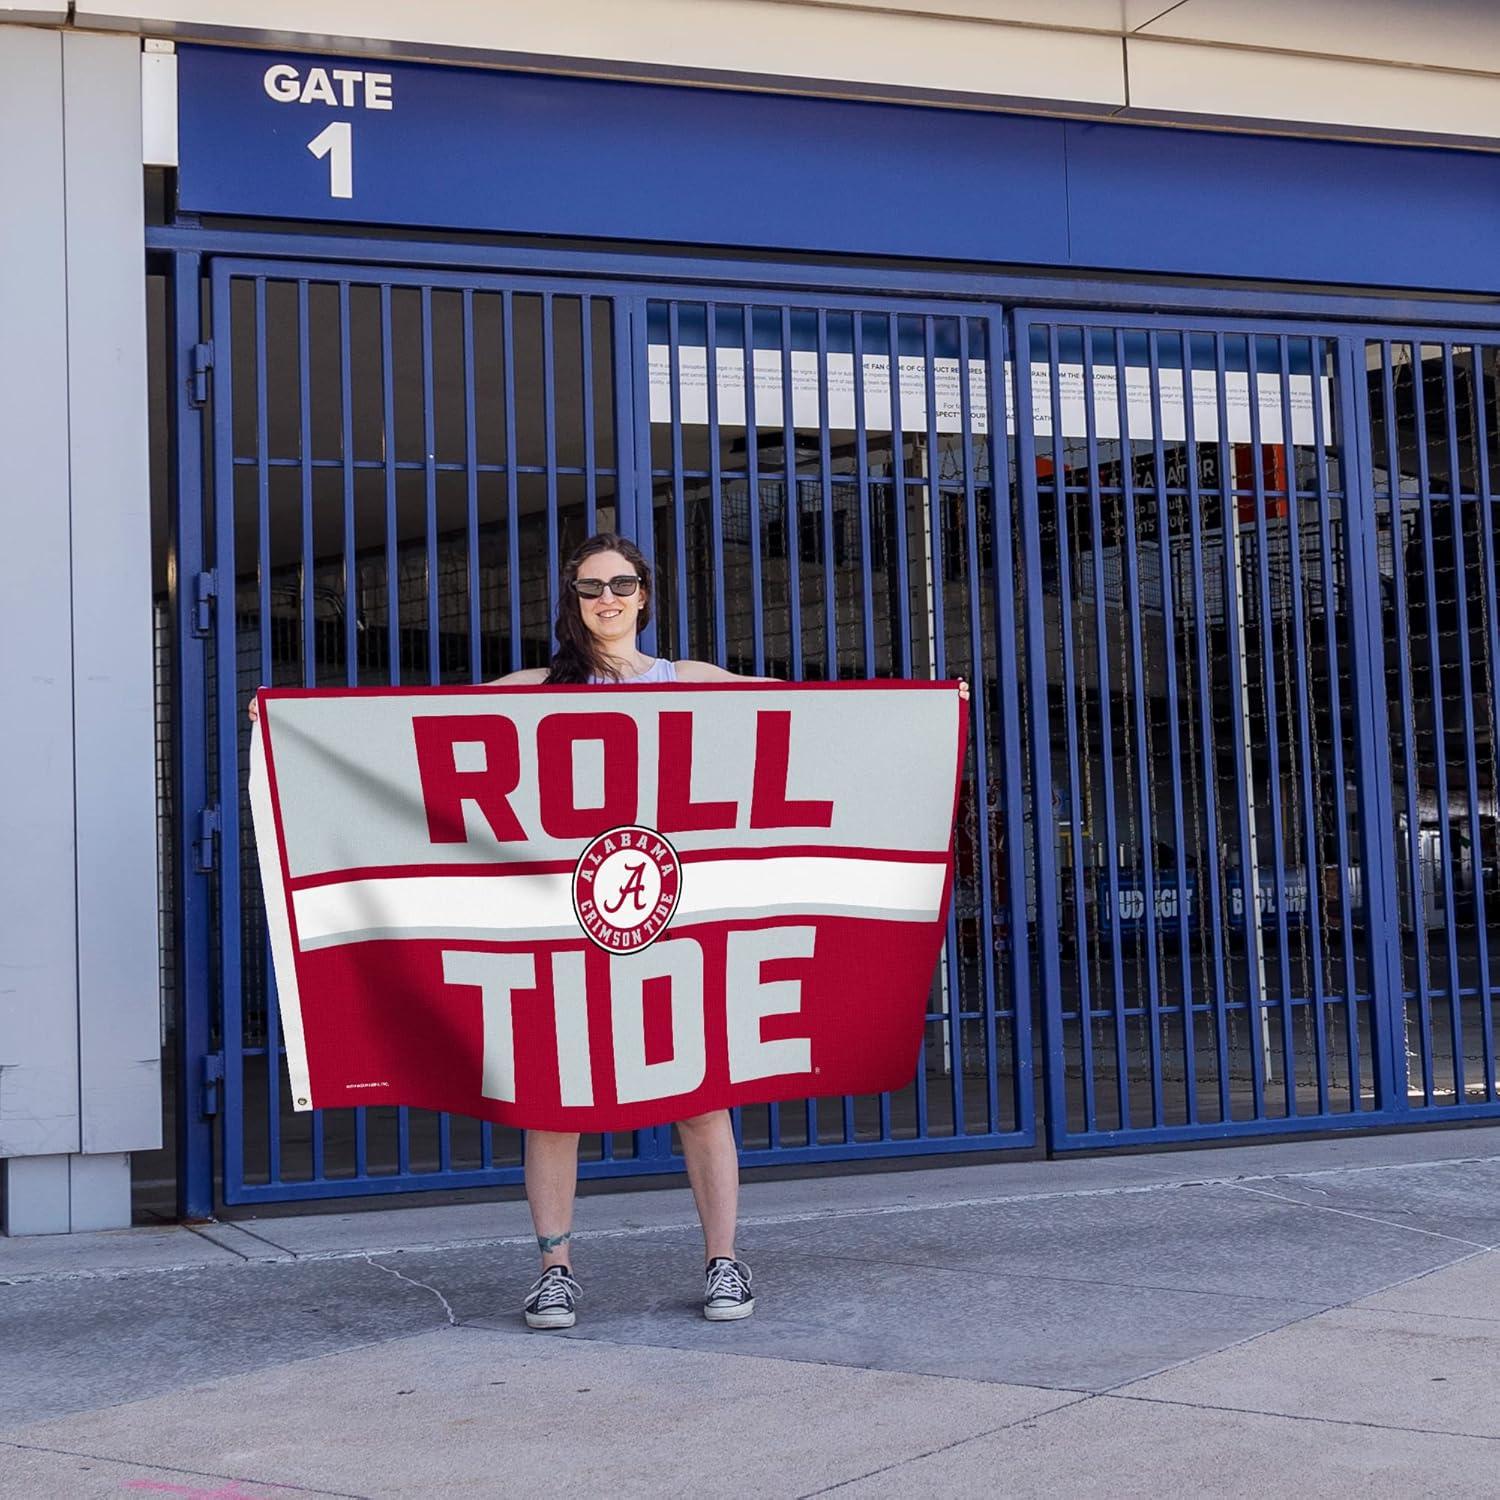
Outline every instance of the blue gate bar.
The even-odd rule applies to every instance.
[[[712,645],[710,654],[717,665],[728,668],[727,624],[724,597],[728,576],[724,558],[722,517],[723,493],[719,416],[718,341],[717,335],[718,305],[710,301],[704,305],[705,338],[704,342],[708,446],[709,502],[714,574],[707,584],[712,602]],[[743,1112],[738,1106],[730,1110],[731,1127],[737,1150],[743,1149]],[[678,592],[685,597],[694,582],[701,589],[706,582],[699,577],[685,574],[677,582]]]
[[[341,282],[338,287],[339,307],[339,362],[341,497],[343,506],[343,566],[345,685],[356,686],[359,681],[358,645],[358,610],[359,590],[356,563],[356,545],[354,503],[353,391],[351,341],[351,300],[349,283]]]
[[[1069,814],[1073,837],[1073,903],[1072,924],[1082,1057],[1083,1131],[1091,1132],[1098,1128],[1092,1031],[1095,1003],[1086,946],[1090,940],[1086,916],[1085,853],[1080,813],[1082,808],[1078,705],[1082,694],[1075,653],[1072,613],[1073,590],[1068,492],[1068,466],[1061,407],[1059,334],[1056,324],[1046,327],[1053,461],[1052,486],[1056,523],[1070,801]],[[1016,345],[1016,389],[1030,401],[1029,328],[1019,324]],[[1047,668],[1045,655],[1031,666],[1036,699],[1032,717],[1043,727],[1047,724],[1046,701]],[[1049,1135],[1054,1145],[1066,1119],[1065,1074],[1059,1073],[1057,1099],[1049,1110]],[[1028,635],[1045,639],[1037,627],[1043,599],[1043,583],[1039,572],[1034,587],[1028,582]],[[1036,483],[1035,460],[1022,464],[1020,502],[1023,516],[1034,508],[1027,501],[1027,487]],[[1050,765],[1050,741],[1034,753],[1032,775],[1039,779],[1042,765]],[[1062,1017],[1060,1013],[1053,1048],[1062,1047]],[[1051,849],[1051,828],[1044,839],[1037,828],[1037,842]],[[1041,938],[1044,954],[1052,950],[1045,927]],[[1030,426],[1017,429],[1024,440],[1032,441]],[[1050,805],[1037,819],[1051,816]]]
[[[584,530],[586,537],[597,533],[597,470],[593,368],[593,297],[585,296],[579,299],[582,427],[584,470]],[[618,519],[620,513],[619,498],[617,494],[615,510]],[[615,530],[621,529],[617,519]]]
[[[905,429],[901,410],[899,316],[892,311],[886,318],[890,366],[892,441],[891,503],[894,527],[894,541],[899,607],[894,613],[899,651],[892,669],[900,675],[909,676],[913,669],[907,515],[908,479],[905,466]]]
[[[1452,342],[1442,343],[1447,446],[1450,480],[1449,500],[1454,558],[1454,576],[1458,615],[1458,643],[1462,690],[1459,698],[1462,716],[1477,946],[1478,992],[1481,1018],[1485,1015],[1491,998],[1483,870],[1483,838],[1479,815],[1467,593],[1469,580],[1462,522],[1466,506],[1483,520],[1477,501],[1464,493],[1455,409],[1457,400]],[[1455,1069],[1458,1077],[1456,1102],[1465,1102],[1468,1090],[1466,1058],[1455,1058]],[[1485,1047],[1486,1093],[1488,1098],[1492,1073],[1487,1042]],[[1461,1014],[1463,989],[1455,989],[1451,1003],[1455,1014]],[[1472,385],[1474,405],[1483,401],[1483,384]],[[1447,883],[1451,908],[1453,871],[1450,866]],[[1487,454],[1476,453],[1476,466],[1487,461]],[[1442,744],[1440,760],[1446,762],[1446,743]],[[1455,948],[1458,940],[1456,929],[1449,938]],[[1435,586],[1429,578],[1429,599]],[[1450,814],[1445,803],[1444,824]]]
[[[993,518],[992,574],[997,640],[996,712],[1001,729],[1001,758],[1004,768],[1001,801],[1010,910],[1008,979],[1014,1119],[1013,1131],[1031,1131],[1034,1114],[1031,975],[1024,812],[1024,801],[1022,685],[1022,648],[1018,639],[1014,593],[1017,575],[1013,544],[1015,529],[1007,430],[1007,400],[1009,385],[1004,316],[999,308],[991,309],[985,321],[987,365],[986,375],[987,437]],[[1051,884],[1051,837],[1034,841],[1047,847],[1050,931],[1055,931],[1055,891]],[[1031,564],[1024,564],[1028,597],[1040,597],[1040,580],[1031,596]],[[1055,971],[1055,951],[1042,962]],[[1050,808],[1050,795],[1034,804]],[[1018,432],[1021,420],[1019,390],[1017,394]],[[1003,1122],[996,1116],[995,1130],[1004,1130]],[[1043,774],[1050,785],[1050,764]]]
[[[899,341],[896,315],[893,311],[884,318],[887,346],[887,361],[891,419],[891,469],[888,478],[889,509],[894,536],[894,561],[897,572],[899,604],[893,611],[892,671],[900,676],[911,674],[910,605],[906,520],[905,435],[900,403]],[[890,1092],[880,1095],[879,1122],[882,1138],[892,1134],[892,1104]],[[862,369],[863,328],[857,320],[856,363],[860,365],[860,393],[859,424],[864,424]],[[861,482],[862,542],[868,543],[868,490],[863,476]],[[874,564],[867,544],[865,548],[864,576],[868,579]],[[861,440],[861,461],[865,463],[864,444]],[[867,663],[867,672],[873,675],[874,667]]]
[[[1166,700],[1171,764],[1175,768],[1183,765],[1180,737],[1176,648],[1177,616],[1171,546],[1171,510],[1165,462],[1164,414],[1161,395],[1159,330],[1147,331],[1147,350],[1152,428],[1152,473],[1155,487],[1159,564],[1161,574]],[[1181,775],[1171,776],[1172,812],[1176,871],[1177,933],[1184,1053],[1187,1063],[1184,1069],[1184,1110],[1187,1123],[1198,1124],[1200,1119],[1197,1097],[1195,1011],[1192,977],[1185,853],[1186,845]],[[1192,385],[1184,360],[1183,379],[1185,413],[1192,405]],[[1196,452],[1190,440],[1186,446],[1188,466],[1196,468]],[[1123,359],[1120,378],[1123,391]],[[1148,907],[1154,905],[1148,894]]]
[[[974,809],[975,849],[978,873],[976,906],[979,920],[980,948],[976,964],[981,990],[981,1018],[984,1030],[985,1082],[985,1134],[1002,1129],[999,1115],[996,978],[996,950],[993,914],[993,875],[990,850],[988,685],[986,679],[982,612],[981,535],[977,500],[970,363],[970,319],[958,319],[960,422],[963,450],[963,491],[965,534],[965,572],[968,598],[971,694],[970,713],[974,751],[974,779],[970,799]],[[996,360],[986,339],[984,368],[987,388],[1004,379],[1003,360]],[[891,387],[900,383],[896,349],[891,350]],[[962,1070],[962,1024],[955,1020],[957,1059]],[[966,1121],[960,1113],[955,1122],[955,1133],[965,1133]],[[1024,926],[1025,886],[1019,891],[1022,907],[1020,924]],[[993,495],[996,467],[991,461],[989,472]],[[993,529],[998,506],[992,499],[991,524]],[[987,442],[994,443],[994,429],[989,425]],[[1013,935],[1017,924],[1013,905],[1011,925]],[[1007,894],[1014,904],[1017,894],[1013,887]],[[1008,804],[1010,788],[1001,787]]]
[[[878,673],[874,641],[873,558],[870,521],[870,486],[864,369],[863,313],[855,312],[851,316],[852,330],[851,337],[857,490],[856,495],[860,543],[860,570],[863,606],[862,631],[864,676],[874,678]],[[892,1137],[891,1095],[883,1091],[877,1102],[879,1134],[883,1141]],[[845,1100],[845,1139],[853,1139],[853,1101]],[[892,450],[903,445],[904,434],[892,426]],[[896,373],[891,370],[893,386]]]
[[[675,635],[672,652],[680,659],[689,655],[688,579],[683,465],[683,437],[682,432],[680,347],[678,303],[674,301],[668,305],[671,445],[673,524],[673,569],[675,609]]]
[[[727,622],[724,597],[728,579],[724,558],[722,465],[720,447],[718,357],[717,327],[719,306],[710,301],[705,306],[705,345],[710,515],[714,574],[711,580],[698,580],[700,587],[706,584],[710,590],[712,602],[713,659],[717,665],[728,668]],[[685,578],[679,582],[679,588],[685,592],[689,581]]]
[[[524,667],[520,577],[519,460],[517,448],[515,350],[515,295],[509,288],[502,291],[502,368],[504,419],[504,454],[506,497],[506,587],[509,618],[508,672]]]
[[[237,600],[234,527],[221,524],[225,495],[233,495],[233,368],[226,360],[216,374],[213,413],[214,491],[220,502],[215,508],[214,545],[215,569],[224,588],[215,624],[211,689],[205,696],[212,700],[214,739],[211,752],[222,826],[219,844],[220,893],[240,891],[241,848],[236,825],[239,777],[236,736],[225,727],[237,716]],[[220,1030],[226,1056],[222,1145],[224,1160],[224,1196],[229,1199],[234,1187],[231,1164],[243,1160],[245,1091],[243,1070],[228,1063],[241,1037],[242,972],[239,923],[230,915],[237,907],[221,896],[218,905],[218,992],[221,999]],[[221,277],[212,284],[212,330],[218,335],[231,326],[231,283]],[[230,807],[236,807],[236,820],[230,818]]]
[[[557,427],[555,393],[555,336],[553,294],[544,290],[541,296],[541,338],[546,524],[547,569],[546,580],[547,616],[549,624],[555,618],[559,605],[558,589],[561,565],[558,524],[557,451]]]
[[[1485,353],[1495,354],[1476,342],[1470,346],[1473,363],[1474,417],[1474,440],[1476,456],[1476,497],[1479,519],[1477,528],[1480,540],[1481,601],[1486,621],[1487,683],[1490,700],[1490,719],[1485,728],[1491,739],[1492,779],[1496,768],[1496,746],[1500,744],[1500,698],[1496,692],[1497,675],[1500,671],[1500,552],[1496,548],[1494,502],[1490,476],[1489,435],[1487,423]],[[1494,994],[1488,972],[1490,938],[1487,921],[1479,921],[1480,950],[1485,963],[1480,1012],[1483,1038],[1485,1077],[1484,1097],[1487,1104],[1497,1101],[1497,1087],[1493,1011]]]
[[[755,329],[757,307],[748,304],[743,311],[743,376],[745,396],[747,521],[750,545],[750,589],[752,601],[752,673],[757,676],[766,675],[762,526],[760,509],[759,426],[756,406]],[[771,1145],[776,1144],[779,1128],[777,1104],[769,1105]]]
[[[1450,827],[1447,764],[1447,734],[1442,703],[1442,660],[1434,594],[1435,564],[1432,541],[1434,519],[1425,394],[1425,343],[1419,339],[1411,343],[1415,424],[1424,564],[1424,595],[1428,634],[1428,665],[1431,676],[1432,713],[1438,793],[1438,833],[1443,882],[1444,939],[1455,1101],[1464,1100],[1464,1071],[1460,981],[1456,948],[1453,882],[1454,861]],[[1415,840],[1420,824],[1420,806],[1410,808],[1411,835]],[[1428,957],[1425,947],[1419,954],[1419,964],[1426,964]],[[1457,496],[1450,492],[1449,503],[1457,507]]]
[[[1323,851],[1317,828],[1320,788],[1312,767],[1317,748],[1309,719],[1309,682],[1311,642],[1306,628],[1301,551],[1300,511],[1302,500],[1293,427],[1289,338],[1279,338],[1280,415],[1285,469],[1290,584],[1295,643],[1291,652],[1296,700],[1296,733],[1288,735],[1298,744],[1303,816],[1302,841],[1306,912],[1302,944],[1305,969],[1310,967],[1311,994],[1304,989],[1301,1002],[1312,1007],[1315,1039],[1317,1114],[1329,1112],[1329,1092],[1320,878],[1323,867]],[[1321,403],[1317,375],[1319,365],[1315,342],[1308,345],[1313,405]],[[1295,1072],[1288,1072],[1293,1082],[1291,1097],[1295,1103]],[[1312,947],[1312,965],[1306,965],[1307,948]],[[1330,596],[1324,596],[1325,611],[1330,608]],[[1290,1010],[1283,1025],[1291,1027]],[[1355,1004],[1351,990],[1347,1004]]]
[[[820,307],[816,314],[816,343],[819,426],[818,470],[819,476],[823,614],[824,646],[823,679],[832,682],[840,679],[836,614],[836,580],[834,551],[832,472],[828,364],[828,312]]]
[[[382,446],[382,467],[384,484],[385,532],[385,575],[389,596],[390,581],[398,574],[396,470],[393,353],[393,290],[387,281],[380,285],[381,378],[382,386],[382,431],[386,436]],[[398,610],[387,607],[387,670],[389,683],[394,686],[401,683],[400,621]]]
[[[927,424],[928,565],[933,582],[931,593],[933,650],[932,674],[939,679],[947,677],[946,622],[943,596],[946,573],[942,535],[944,507],[941,457],[938,439],[936,385],[936,319],[930,315],[924,318],[924,370]],[[950,900],[945,941],[941,959],[946,981],[946,1008],[938,1023],[947,1028],[950,1093],[954,1136],[963,1134],[964,1100],[960,1011],[962,990],[958,964],[958,943],[955,904]],[[967,371],[960,366],[959,383],[961,391],[967,379]],[[923,1062],[924,1074],[926,1052],[924,1035]]]
[[[1320,386],[1328,355],[1322,340],[1315,340],[1311,366],[1314,378],[1312,412],[1315,453],[1315,497],[1318,509],[1324,616],[1325,651],[1329,665],[1328,690],[1332,737],[1333,777],[1340,801],[1336,830],[1337,865],[1340,884],[1339,907],[1344,979],[1345,1047],[1350,1090],[1350,1110],[1356,1112],[1364,1106],[1358,1083],[1363,1074],[1359,1036],[1359,984],[1355,961],[1351,893],[1354,888],[1348,839],[1346,777],[1343,749],[1343,710],[1334,601],[1340,594],[1334,576],[1325,426]],[[1351,529],[1350,483],[1346,464],[1340,464],[1340,516],[1346,539]],[[1362,863],[1360,890],[1367,928],[1371,920],[1368,873]],[[1345,547],[1345,569],[1350,568],[1349,547]]]
[[[762,542],[760,508],[759,427],[756,406],[756,307],[748,305],[742,310],[742,374],[745,396],[747,522],[749,531],[752,614],[752,673],[757,676],[766,675]],[[780,1104],[773,1100],[767,1106],[767,1149],[774,1150],[781,1146]],[[736,1118],[737,1142],[743,1138],[738,1113]],[[784,392],[784,397],[789,407],[789,395]]]
[[[1244,1007],[1250,1029],[1248,1045],[1253,1081],[1252,1113],[1257,1122],[1265,1117],[1265,1077],[1261,1046],[1264,1013],[1262,935],[1260,922],[1252,917],[1258,910],[1258,860],[1252,860],[1253,837],[1250,813],[1244,793],[1250,774],[1241,724],[1236,723],[1231,737],[1237,792],[1235,799],[1238,829],[1241,902],[1246,943],[1246,999]],[[1218,421],[1218,470],[1220,507],[1224,541],[1223,571],[1226,630],[1232,683],[1236,704],[1248,704],[1248,655],[1241,639],[1239,612],[1230,605],[1242,586],[1238,541],[1238,500],[1228,426],[1225,335],[1216,331],[1213,342]]]
[[[877,676],[874,627],[873,573],[870,516],[870,484],[865,402],[863,314],[855,312],[852,316],[852,356],[858,524],[860,542],[862,609],[863,669],[867,679]],[[901,434],[893,429],[892,436],[893,449],[901,440]]]
[[[1134,702],[1134,716],[1138,814],[1140,822],[1139,854],[1145,899],[1143,912],[1147,954],[1147,1006],[1151,1029],[1149,1056],[1152,1126],[1165,1125],[1161,1060],[1161,998],[1153,852],[1154,834],[1150,790],[1152,778],[1145,699],[1147,688],[1142,651],[1144,623],[1137,552],[1137,519],[1133,464],[1134,451],[1130,431],[1124,329],[1115,329],[1113,339],[1119,443],[1124,565],[1121,605],[1121,627],[1130,633],[1130,673],[1121,685]],[[1160,412],[1152,405],[1153,435],[1161,427]],[[1101,543],[1098,535],[1094,539],[1097,558]],[[1192,1054],[1186,1054],[1191,1072]],[[1159,517],[1158,531],[1164,530]]]
[[[313,507],[311,405],[309,290],[306,280],[297,282],[298,437],[300,521],[302,686],[317,687],[317,654],[315,609],[315,574],[313,532]],[[324,1175],[324,1132],[321,1112],[315,1112],[311,1118],[312,1177],[317,1180]],[[281,1047],[267,1047],[268,1087],[274,1089],[270,1101],[279,1109]],[[262,640],[266,637],[269,616],[261,617]],[[269,575],[270,557],[267,553],[263,558],[262,569]]]
[[[264,624],[271,619],[268,447],[268,400],[266,318],[267,281],[263,275],[255,279],[256,365],[255,419],[257,440],[256,513],[258,592],[260,683],[273,683],[269,633]],[[264,1034],[265,1079],[263,1091],[268,1120],[267,1149],[268,1175],[273,1181],[281,1175],[281,1126],[279,1104],[280,1058],[280,1017],[268,937],[263,934],[260,945],[260,970],[268,976],[265,1001]],[[220,731],[238,745],[238,682],[229,700],[229,724],[221,723]],[[236,755],[236,773],[231,784],[239,788],[238,759]]]
[[[1397,621],[1403,626],[1396,631],[1400,673],[1399,695],[1402,718],[1403,769],[1407,816],[1406,851],[1415,953],[1416,989],[1420,1022],[1420,1049],[1424,1099],[1430,1102],[1434,1093],[1433,1060],[1431,1050],[1431,997],[1428,985],[1426,956],[1427,944],[1420,861],[1419,831],[1414,822],[1418,804],[1413,757],[1416,741],[1409,685],[1411,681],[1410,647],[1404,623],[1409,617],[1404,561],[1401,555],[1401,470],[1394,393],[1392,345],[1389,339],[1381,341],[1382,394],[1385,422],[1387,478],[1392,530],[1393,576]],[[1410,1063],[1403,1014],[1402,1053]],[[1405,958],[1400,959],[1401,989],[1405,989]],[[1399,925],[1395,936],[1400,941]]]
[[[1269,567],[1269,539],[1264,474],[1264,453],[1260,412],[1259,338],[1253,334],[1246,337],[1248,400],[1250,422],[1256,565],[1260,596],[1259,625],[1262,697],[1267,749],[1269,801],[1273,844],[1272,885],[1275,914],[1282,1050],[1284,1114],[1297,1115],[1295,1058],[1293,1048],[1293,1000],[1289,960],[1284,875],[1287,860],[1282,812],[1280,740],[1271,635],[1273,612]],[[1241,886],[1246,930],[1254,927],[1261,936],[1259,873],[1250,874],[1242,865]],[[1233,513],[1238,527],[1237,498]],[[1249,774],[1253,780],[1253,762]]]
[[[791,307],[783,304],[780,315],[780,346],[783,418],[783,463],[784,475],[783,498],[788,574],[789,622],[789,640],[792,679],[800,682],[806,674],[802,640],[802,588],[800,572],[800,506],[793,399],[792,338]]]
[[[1090,516],[1098,704],[1102,750],[1100,765],[1106,824],[1112,840],[1119,826],[1114,783],[1114,733],[1110,699],[1112,691],[1106,627],[1106,593],[1101,540],[1103,533],[1099,472],[1099,448],[1092,329],[1081,326],[1087,471],[1086,482]],[[1117,1116],[1120,1130],[1132,1129],[1127,1033],[1120,923],[1116,919],[1110,922],[1112,1021],[1115,1035]],[[1106,850],[1106,868],[1111,912],[1120,911],[1118,867],[1114,845]]]
[[[170,853],[174,906],[171,934],[178,1064],[174,1081],[176,1198],[178,1216],[191,1220],[209,1218],[214,1212],[214,1133],[205,1073],[221,1014],[213,978],[212,876],[197,842],[200,830],[193,813],[211,807],[208,772],[212,745],[206,734],[214,681],[214,659],[196,620],[196,581],[209,570],[204,521],[205,426],[191,400],[195,352],[204,340],[201,259],[196,252],[180,251],[171,256],[169,292],[172,320],[169,368],[175,398],[168,406],[175,485],[174,503],[168,507],[168,600],[172,624],[170,782],[175,810]],[[219,843],[227,841],[227,823],[221,816]]]
[[[484,680],[482,640],[479,558],[480,550],[478,476],[474,292],[467,287],[462,293],[462,369],[465,460],[466,585],[468,596],[467,602],[469,681],[476,684]]]
[[[1192,598],[1199,687],[1197,710],[1203,733],[1203,814],[1209,834],[1206,844],[1209,891],[1207,940],[1211,945],[1213,969],[1213,1004],[1219,1089],[1219,1122],[1226,1127],[1232,1119],[1228,1038],[1232,989],[1228,982],[1228,957],[1225,944],[1225,903],[1218,855],[1221,827],[1212,710],[1212,667],[1207,634],[1202,506],[1197,456],[1198,446],[1194,393],[1194,334],[1186,328],[1179,330],[1183,364],[1187,488],[1191,536]],[[1220,487],[1224,486],[1223,450],[1220,446],[1217,475]],[[1216,394],[1223,397],[1215,361]]]
[[[438,584],[437,521],[434,378],[433,367],[432,289],[423,285],[419,294],[422,394],[423,492],[424,544],[426,560],[425,625],[428,683],[437,684],[441,679],[438,630],[440,606]],[[399,601],[399,582],[387,579],[388,589],[394,588]]]

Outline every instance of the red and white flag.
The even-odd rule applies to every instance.
[[[902,1088],[913,1076],[952,883],[951,843],[967,715],[953,683],[878,682],[834,685],[731,684],[601,687],[261,690],[250,790],[293,1100],[298,1109],[400,1103],[537,1129],[595,1131],[643,1127],[734,1105]]]

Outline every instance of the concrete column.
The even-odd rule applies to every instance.
[[[62,38],[57,32],[0,27],[0,279],[0,447],[7,471],[0,483],[0,529],[10,561],[0,593],[0,696],[8,729],[0,737],[0,1157],[64,1155],[81,1149],[76,948],[71,541]],[[10,1191],[21,1180],[7,1173]]]
[[[139,41],[130,37],[66,33],[63,38],[66,175],[69,421],[72,526],[73,688],[76,819],[81,1149],[88,1154],[159,1147],[161,1126],[159,941],[156,866],[154,692],[144,244]]]
[[[0,1149],[5,1233],[43,1233],[129,1224],[129,1152],[161,1144],[150,544],[139,46],[136,40],[0,26],[0,329],[0,444],[8,469],[0,488],[0,528],[14,563],[0,592],[0,700],[17,732],[0,736]]]

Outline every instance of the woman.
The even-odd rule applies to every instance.
[[[607,533],[588,538],[569,559],[563,571],[555,628],[557,648],[550,667],[522,670],[498,679],[499,684],[758,681],[701,661],[652,658],[639,651],[637,636],[650,620],[652,596],[650,567],[637,547],[625,537]],[[704,1233],[706,1260],[704,1316],[713,1322],[747,1318],[754,1310],[750,1269],[735,1253],[739,1164],[728,1110],[722,1110],[678,1121],[687,1172]],[[541,1256],[542,1274],[530,1289],[523,1309],[532,1328],[571,1327],[580,1290],[571,1272],[570,1248],[579,1136],[573,1133],[528,1131],[524,1178]],[[959,682],[960,697],[968,698],[967,683]]]
[[[652,599],[650,565],[629,539],[604,532],[585,540],[564,566],[555,626],[557,648],[549,668],[524,669],[497,679],[498,684],[707,682],[746,679],[710,663],[649,658],[637,647],[637,633],[649,623]],[[703,1229],[707,1262],[703,1311],[708,1320],[723,1321],[748,1317],[754,1310],[750,1270],[735,1254],[739,1160],[727,1109],[678,1121],[687,1173]],[[524,1306],[525,1320],[532,1329],[572,1327],[580,1288],[572,1274],[570,1252],[579,1134],[531,1130],[526,1133],[525,1184],[541,1257],[542,1274],[529,1290]]]
[[[771,681],[734,674],[713,664],[691,660],[673,662],[645,655],[637,645],[638,632],[649,623],[652,603],[651,569],[638,548],[628,538],[605,532],[585,540],[564,566],[555,624],[556,650],[549,667],[520,670],[495,680],[495,685],[656,683],[660,682]],[[704,1233],[706,1264],[703,1316],[712,1321],[737,1320],[753,1313],[750,1269],[736,1254],[738,1159],[728,1110],[720,1110],[677,1122],[687,1173]],[[525,1322],[534,1329],[572,1327],[581,1290],[572,1273],[570,1252],[578,1157],[579,1134],[533,1130],[526,1132],[525,1185],[541,1257],[541,1272],[524,1301]],[[967,684],[959,683],[960,697],[968,698]]]

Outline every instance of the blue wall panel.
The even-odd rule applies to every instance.
[[[488,70],[190,46],[180,48],[180,208],[198,213],[1009,264],[1289,280],[1481,293],[1500,292],[1500,260],[1484,250],[1500,236],[1500,157],[1482,153],[1056,120],[967,111],[514,74]],[[350,105],[322,101],[278,103],[264,87],[268,68],[373,70],[389,77],[390,108],[366,108],[356,87]],[[331,159],[313,157],[307,144],[338,120],[350,124],[352,196],[332,196]]]
[[[180,58],[180,206],[188,211],[397,225],[925,257],[986,259],[1059,264],[1067,258],[1064,143],[1056,122],[884,105],[522,75],[456,68],[183,46]],[[276,102],[263,85],[266,69],[276,65],[368,68],[392,75],[390,110]],[[351,122],[354,196],[331,197],[329,162],[312,157],[306,144],[336,119]]]
[[[1069,122],[1066,129],[1070,220],[1069,262],[1072,266],[1454,290],[1493,290],[1500,286],[1500,264],[1483,249],[1500,238],[1500,158],[1474,152]]]

